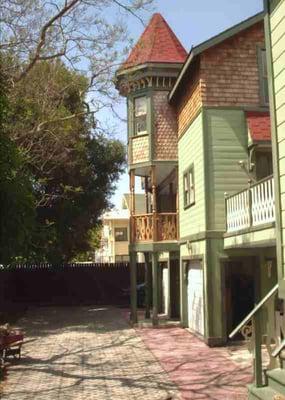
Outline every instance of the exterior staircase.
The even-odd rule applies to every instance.
[[[254,385],[249,385],[248,390],[249,388],[249,392],[248,399],[251,400],[285,400],[285,370],[280,368],[276,368],[276,369],[265,372],[266,380],[268,385],[263,387],[257,387]]]
[[[279,285],[277,283],[268,293],[233,331],[229,336],[231,340],[240,331],[248,342],[250,351],[253,353],[254,379],[253,384],[248,386],[248,400],[285,400],[285,314],[284,310],[277,310],[275,306],[278,294]],[[261,327],[261,310],[265,305],[267,308],[267,318],[266,333]]]

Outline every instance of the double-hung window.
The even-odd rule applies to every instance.
[[[127,228],[125,227],[118,228],[120,227],[116,228],[115,229],[115,240],[116,242],[121,241],[127,241],[128,239]]]
[[[139,135],[146,134],[147,132],[147,103],[146,96],[141,96],[143,97],[139,97],[135,98],[134,103],[134,133],[135,135]]]
[[[193,164],[188,170],[184,172],[183,177],[183,184],[184,204],[184,208],[186,208],[194,204],[195,202],[195,194],[194,175],[194,169]]]

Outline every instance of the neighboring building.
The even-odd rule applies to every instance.
[[[105,263],[124,262],[128,262],[129,260],[128,248],[129,242],[129,210],[125,209],[126,210],[113,210],[104,214],[103,219],[102,235],[101,239],[100,248],[96,253],[96,261]]]
[[[115,209],[105,213],[102,219],[102,233],[100,247],[96,252],[96,261],[106,263],[125,262],[129,262],[129,243],[130,237],[129,224],[130,214],[129,210],[130,198],[130,194],[124,194],[122,201],[122,208],[118,210]],[[145,212],[144,203],[144,195],[137,194],[135,199],[137,207],[142,213]],[[141,254],[137,262],[144,262],[142,255]]]

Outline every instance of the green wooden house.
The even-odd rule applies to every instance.
[[[285,379],[284,364],[285,334],[284,301],[285,297],[284,266],[284,219],[283,212],[285,205],[284,157],[285,151],[284,143],[285,137],[285,0],[264,0],[265,15],[264,19],[269,87],[269,96],[271,123],[274,183],[276,252],[277,258],[277,283],[261,299],[230,335],[234,336],[237,332],[247,330],[253,351],[254,359],[254,382],[249,388],[249,399],[253,400],[260,399],[266,400],[273,399],[277,400],[285,398]]]
[[[179,317],[183,326],[212,346],[225,344],[229,339],[244,338],[250,342],[254,363],[254,382],[249,391],[250,399],[279,399],[278,394],[285,394],[285,375],[283,369],[285,326],[283,298],[285,298],[284,220],[285,199],[284,195],[285,111],[285,0],[264,0],[265,12],[254,16],[191,49],[188,55],[162,16],[155,14],[126,61],[116,73],[118,91],[127,98],[128,116],[128,158],[131,199],[130,239],[131,279],[131,320],[137,323],[136,274],[136,253],[144,253],[146,268],[146,303],[145,316],[158,325],[158,315],[161,311],[169,317]],[[145,214],[138,213],[135,206],[135,182],[139,178],[145,190]]]
[[[137,323],[136,276],[136,253],[144,253],[146,264],[146,305],[145,316],[157,324],[159,311],[171,317],[179,317],[182,325],[212,346],[225,344],[231,338],[245,338],[250,340],[254,352],[255,382],[250,391],[250,397],[269,399],[281,392],[283,371],[275,368],[278,364],[285,328],[281,334],[284,291],[283,206],[283,175],[284,97],[284,50],[285,8],[284,1],[269,1],[265,1],[265,13],[260,13],[193,48],[188,55],[162,16],[155,14],[128,58],[116,74],[118,91],[127,98],[128,116],[128,157],[131,199],[130,245],[131,273],[131,320]],[[146,213],[140,215],[135,208],[135,181],[140,179],[145,190]],[[267,359],[262,361],[261,346],[268,351]],[[274,370],[264,374],[263,367]]]
[[[181,323],[212,346],[226,344],[229,334],[268,291],[275,285],[277,280],[274,194],[267,70],[263,13],[260,13],[216,36],[192,49],[169,95],[169,103],[176,109],[178,129],[178,158],[180,274],[181,302]]]

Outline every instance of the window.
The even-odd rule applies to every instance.
[[[272,153],[271,151],[258,151],[257,150],[255,159],[256,171],[256,179],[257,181],[265,178],[272,175],[273,174]]]
[[[194,168],[192,165],[183,175],[183,182],[184,202],[184,208],[188,207],[194,204],[195,202],[195,197],[194,178]]]
[[[116,263],[119,262],[117,263],[122,262],[129,262],[129,255],[116,255],[115,257],[115,261]]]
[[[126,241],[128,240],[127,235],[127,228],[125,227],[121,227],[123,228],[115,228],[115,241]]]
[[[264,49],[260,49],[259,51],[259,55],[260,83],[260,87],[261,99],[262,105],[268,105],[269,103],[269,99],[268,78],[267,64],[266,55],[266,50]]]
[[[146,96],[142,97],[135,98],[134,117],[134,133],[135,135],[139,135],[146,134],[147,132],[147,105]]]

